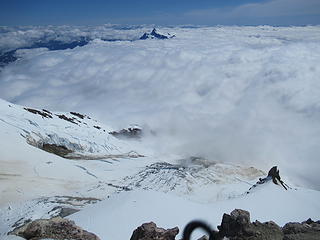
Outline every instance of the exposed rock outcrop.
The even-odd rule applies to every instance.
[[[287,223],[282,229],[283,233],[285,234],[284,236],[284,240],[302,240],[306,239],[311,240],[316,240],[320,239],[320,222],[315,222],[310,219],[306,221],[301,223]]]
[[[101,239],[94,234],[84,230],[77,226],[75,224],[73,221],[61,218],[62,217],[58,217],[50,219],[41,219],[33,221],[18,229],[11,233],[12,234],[22,237],[29,240],[35,240],[48,238],[53,239],[59,239],[59,240],[63,239],[84,240],[99,240]]]
[[[287,190],[288,187],[281,179],[279,171],[277,168],[277,166],[275,166],[271,168],[268,173],[268,177],[271,177],[274,184],[280,185],[284,187]]]
[[[258,221],[252,222],[250,220],[250,213],[247,211],[239,209],[235,209],[230,214],[224,214],[222,220],[221,225],[217,227],[219,231],[212,230],[207,224],[201,221],[193,221],[187,224],[183,232],[183,236],[182,240],[190,240],[193,231],[197,229],[201,229],[205,231],[207,235],[201,237],[197,240],[220,240],[224,239],[235,240],[313,240],[320,239],[320,221],[315,222],[310,219],[301,223],[288,223],[282,228],[272,221],[262,223]],[[134,234],[135,238],[131,237],[131,240],[171,239],[175,238],[160,238],[152,231],[141,230],[144,225],[135,230]],[[155,223],[150,223],[152,227],[153,228],[155,227]],[[141,232],[146,232],[149,234],[141,234]]]
[[[45,143],[43,143],[42,148],[40,145],[39,148],[50,153],[52,153],[62,157],[64,157],[70,153],[74,152],[66,147],[67,146],[53,144]]]
[[[320,239],[320,222],[315,222],[310,219],[304,222],[300,223],[288,223],[282,228],[275,223],[271,221],[263,223],[257,221],[250,223],[250,214],[248,211],[236,209],[229,214],[224,214],[221,225],[217,227],[219,228],[218,238],[222,239],[226,237],[231,240],[299,240],[311,240]]]
[[[143,224],[135,230],[134,231],[130,239],[131,240],[149,240],[153,239],[162,240],[174,240],[179,231],[178,227],[172,228],[173,229],[168,229],[158,228],[155,223],[151,222],[149,223],[145,223]]]
[[[221,238],[226,237],[232,240],[243,240],[247,239],[254,240],[279,240],[283,239],[283,234],[280,227],[272,221],[264,223],[257,221],[250,223],[250,213],[247,211],[239,209],[234,209],[229,216],[229,214],[224,214],[223,217],[222,222],[220,226],[218,226],[219,231],[219,235]]]
[[[263,178],[259,178],[259,181],[251,187],[247,193],[250,193],[250,191],[258,186],[266,183],[272,181],[274,184],[282,186],[285,190],[288,190],[289,186],[281,179],[279,171],[276,165],[269,170],[267,177]]]
[[[36,109],[28,108],[24,108],[25,110],[34,114],[37,114],[43,117],[44,118],[52,118],[52,113],[44,109],[41,111]]]
[[[134,125],[129,127],[118,131],[113,131],[108,133],[116,137],[121,139],[125,138],[136,139],[140,139],[142,136],[142,128],[136,125]]]

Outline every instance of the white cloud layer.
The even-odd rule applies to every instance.
[[[94,115],[116,128],[133,123],[146,124],[158,132],[156,143],[159,151],[172,152],[187,155],[202,155],[214,161],[244,162],[267,169],[273,165],[279,165],[282,171],[292,173],[315,187],[319,188],[320,123],[320,62],[320,27],[300,27],[284,28],[262,27],[216,27],[210,28],[186,29],[182,28],[168,29],[160,29],[176,34],[176,38],[168,40],[152,40],[128,42],[107,42],[96,40],[85,46],[63,51],[48,51],[37,49],[19,52],[24,58],[5,67],[0,74],[0,97],[15,103],[61,111],[69,111],[73,110]]]
[[[70,42],[79,40],[82,37],[91,40],[96,38],[101,39],[114,40],[112,39],[123,40],[133,40],[139,38],[145,30],[150,29],[146,26],[124,26],[112,24],[107,24],[93,27],[79,26],[35,26],[13,27],[0,26],[0,51],[7,51],[19,48],[31,47],[35,42],[42,41],[46,42],[50,41]]]

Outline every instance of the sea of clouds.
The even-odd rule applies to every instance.
[[[156,132],[156,137],[148,136],[148,142],[157,148],[160,153],[170,152],[189,156],[193,155],[205,157],[213,161],[223,161],[250,164],[267,170],[274,165],[278,165],[281,171],[298,178],[301,183],[319,189],[320,123],[320,26],[296,27],[209,27],[195,28],[177,27],[159,29],[164,33],[169,32],[177,36],[171,40],[136,40],[149,27],[124,28],[107,25],[93,28],[85,27],[80,28],[63,26],[59,27],[31,27],[27,29],[1,28],[0,49],[15,49],[23,47],[44,36],[54,39],[63,38],[65,42],[87,34],[91,41],[85,46],[72,49],[51,51],[45,48],[17,50],[18,60],[4,67],[0,73],[0,98],[19,104],[59,111],[77,111],[90,114],[116,129],[132,124],[139,124]],[[124,41],[103,41],[107,39],[120,39]]]
[[[66,25],[60,26],[22,26],[14,27],[0,26],[0,53],[13,50],[20,48],[29,48],[35,43],[40,42],[57,41],[66,43],[83,39],[91,40],[97,38],[107,40],[137,40],[142,32],[151,27],[143,26],[130,26],[109,24],[98,26],[70,26]]]

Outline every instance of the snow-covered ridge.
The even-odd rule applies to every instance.
[[[159,31],[154,28],[153,29],[150,33],[145,32],[140,38],[140,40],[153,39],[168,39],[173,38],[176,36],[174,35],[169,34],[171,33],[163,34],[165,33],[160,33]]]
[[[15,105],[0,99],[0,121],[11,126],[15,127],[22,137],[25,138],[27,143],[31,145],[67,158],[105,158],[129,155],[133,156],[133,149],[126,143],[114,137],[109,133],[112,129],[85,115],[76,112],[62,113],[53,113],[45,109],[41,110]]]
[[[126,183],[129,189],[135,189],[152,190],[167,193],[173,192],[174,193],[197,202],[212,202],[218,200],[224,200],[238,197],[243,194],[245,190],[260,177],[266,174],[262,171],[253,167],[237,166],[219,163],[212,163],[208,166],[203,163],[201,158],[192,158],[190,159],[184,159],[178,160],[176,164],[172,164],[165,162],[158,162],[147,166],[135,175],[127,177],[122,181]],[[203,198],[201,196],[207,191],[207,197]]]

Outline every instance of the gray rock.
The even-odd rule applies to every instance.
[[[320,238],[320,224],[316,222],[313,222],[310,218],[306,221],[301,223],[288,223],[282,228],[284,235],[285,233],[284,240],[319,240]]]
[[[309,224],[302,224],[295,222],[290,222],[292,223],[287,223],[283,228],[284,235],[285,234],[294,234],[308,232],[309,229],[311,228]]]
[[[11,233],[24,238],[30,240],[45,239],[59,239],[59,240],[63,239],[84,240],[101,240],[94,234],[86,231],[75,225],[73,221],[61,218],[62,217],[58,217],[50,219],[41,219],[33,221],[20,228]]]
[[[254,240],[259,240],[257,239],[266,240],[282,240],[283,238],[283,234],[281,229],[277,224],[272,221],[262,223],[258,221],[256,221],[251,224],[250,223],[247,229],[246,228],[246,233],[251,237],[247,239]]]
[[[160,240],[174,240],[176,235],[180,232],[179,231],[178,227],[172,228],[173,229],[168,229],[158,228],[155,223],[151,222],[149,223],[145,223],[136,229],[134,231],[130,239],[131,240],[155,240],[153,239]]]
[[[239,209],[236,209],[232,211],[230,215],[228,214],[224,214],[222,220],[222,222],[220,226],[218,226],[219,232],[220,235],[223,236],[232,237],[236,236],[240,234],[241,235],[245,232],[245,228],[249,226],[250,222],[250,213],[247,211]]]

